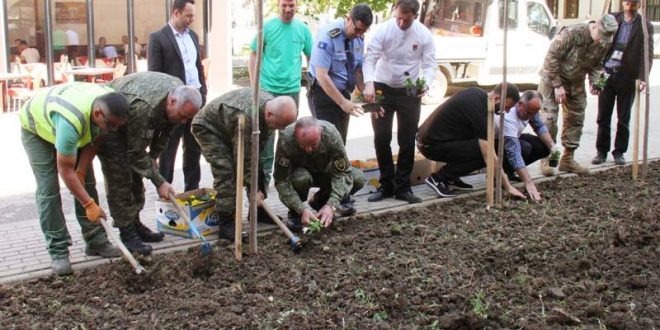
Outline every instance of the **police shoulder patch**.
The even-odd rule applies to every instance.
[[[320,41],[319,41],[317,45],[317,47],[320,49],[324,49],[324,51],[327,47],[327,43]]]
[[[290,163],[290,160],[286,158],[282,157],[280,157],[277,162],[278,164],[279,165],[283,167],[288,167]]]
[[[340,35],[341,33],[341,29],[339,28],[335,28],[328,31],[328,35],[332,38],[334,38]]]
[[[333,164],[335,168],[339,171],[346,171],[348,168],[348,163],[345,158],[340,158],[335,160],[334,160]]]

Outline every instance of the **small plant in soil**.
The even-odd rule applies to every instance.
[[[550,154],[549,159],[549,165],[552,167],[557,167],[559,159],[560,159],[561,153],[559,150],[556,150]]]
[[[316,220],[311,220],[307,228],[307,230],[306,234],[312,234],[320,232],[322,228],[320,221]]]
[[[485,295],[482,291],[478,291],[475,295],[473,299],[471,299],[472,310],[475,314],[484,319],[488,318],[488,305],[485,301]]]

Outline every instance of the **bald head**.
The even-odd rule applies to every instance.
[[[517,106],[518,112],[518,117],[524,120],[528,120],[538,114],[541,108],[543,99],[542,95],[537,91],[529,90],[524,92],[521,96]]]
[[[264,110],[265,121],[269,129],[283,129],[287,126],[295,121],[297,116],[297,107],[295,101],[289,96],[278,96],[265,103],[265,112]]]
[[[310,153],[316,150],[320,143],[322,130],[320,125],[315,118],[310,116],[311,117],[302,117],[296,121],[294,132],[295,138],[298,144],[306,153]]]

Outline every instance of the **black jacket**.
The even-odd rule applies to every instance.
[[[163,28],[150,34],[148,46],[148,70],[165,73],[180,78],[185,84],[185,71],[182,56],[170,25],[166,24]],[[200,92],[204,100],[206,99],[207,89],[203,67],[201,61],[201,54],[198,36],[194,31],[190,30],[190,34],[197,51],[197,55],[196,65],[198,72],[201,85]]]
[[[645,82],[644,75],[644,49],[641,15],[637,14],[633,20],[633,24],[630,36],[624,50],[622,60],[621,74],[632,80],[639,79]],[[649,73],[653,62],[653,37],[654,31],[652,23],[647,19],[646,22],[648,28],[649,58]],[[624,19],[624,12],[613,13],[620,27]],[[614,48],[612,47],[605,58],[604,63],[610,58]],[[614,36],[614,43],[616,42],[620,28]]]

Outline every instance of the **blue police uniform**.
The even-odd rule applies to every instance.
[[[364,43],[363,38],[348,39],[345,34],[345,26],[344,19],[338,19],[320,29],[316,37],[310,60],[308,73],[312,79],[309,94],[310,109],[316,118],[328,121],[334,124],[340,133],[345,145],[350,115],[344,112],[322,89],[315,81],[316,77],[316,68],[323,68],[328,69],[328,73],[333,83],[346,99],[350,99],[350,95],[355,87],[356,82],[355,73],[362,68]]]

